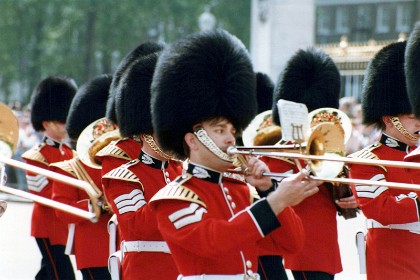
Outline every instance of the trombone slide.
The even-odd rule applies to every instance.
[[[240,147],[233,147],[228,149],[228,153],[231,154],[252,155],[257,156],[282,157],[287,158],[320,161],[322,160],[334,162],[341,162],[353,164],[368,165],[380,165],[401,168],[416,169],[420,169],[420,163],[385,160],[361,159],[342,157],[344,156],[336,156],[332,157],[326,156],[308,155],[296,153],[282,152],[269,152],[250,150],[246,150]]]
[[[100,198],[101,194],[97,193],[93,187],[88,183],[84,181],[75,179],[52,171],[29,164],[12,159],[6,157],[0,154],[0,162],[4,163],[8,165],[38,174],[43,175],[51,179],[67,184],[71,185],[86,191],[90,197]]]
[[[95,214],[72,206],[39,196],[20,190],[5,186],[1,185],[0,187],[0,191],[18,196],[24,198],[31,200],[44,205],[50,207],[78,216],[89,220],[93,222],[98,222]]]
[[[334,183],[355,184],[375,186],[383,186],[391,188],[400,189],[412,190],[416,191],[420,191],[420,186],[415,184],[403,183],[394,182],[380,181],[366,180],[362,179],[344,178],[324,178],[310,175],[309,177],[311,180],[320,181],[330,182]],[[270,172],[265,172],[261,175],[265,176],[276,177],[289,177],[294,175],[292,174],[280,173]]]

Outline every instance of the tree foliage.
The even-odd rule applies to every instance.
[[[187,34],[199,31],[198,18],[208,6],[217,20],[217,27],[225,29],[234,34],[243,41],[245,45],[249,46],[250,0],[225,1],[221,0],[120,0],[1,0],[0,5],[0,101],[4,102],[19,101],[27,105],[32,90],[41,79],[49,75],[64,75],[74,78],[79,85],[99,74],[112,73],[122,58],[139,44],[148,40],[170,43]]]

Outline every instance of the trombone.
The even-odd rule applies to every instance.
[[[325,181],[336,183],[369,185],[376,186],[380,185],[392,188],[420,191],[420,187],[414,184],[393,182],[385,182],[348,178],[335,178],[340,174],[345,163],[367,165],[372,165],[387,166],[399,168],[420,169],[420,163],[385,160],[357,159],[344,157],[344,143],[343,134],[339,127],[329,122],[324,122],[313,127],[306,144],[298,145],[251,146],[244,146],[230,147],[226,150],[228,155],[236,158],[243,165],[245,161],[244,156],[262,156],[280,158],[286,158],[298,160],[306,160],[308,167],[314,175],[309,176],[312,180]],[[288,177],[290,174],[266,172],[262,176],[279,177]]]
[[[228,147],[228,154],[240,156],[246,155],[255,156],[263,156],[287,158],[300,159],[311,161],[322,161],[359,164],[368,165],[379,165],[396,167],[401,168],[409,168],[420,169],[420,163],[415,163],[384,160],[377,160],[355,159],[338,156],[328,156],[306,155],[297,153],[283,152],[262,151],[265,147]],[[328,173],[333,173],[334,175],[336,171],[332,171],[319,176],[309,176],[310,179],[320,181],[325,181],[334,183],[353,184],[376,186],[385,186],[390,188],[414,190],[415,191],[420,191],[420,185],[405,183],[377,181],[349,178],[334,178],[337,176],[329,176]],[[291,174],[271,172],[264,172],[262,176],[279,177],[283,177],[283,178],[291,176]],[[310,170],[314,171],[312,165],[308,165]],[[271,150],[276,146],[268,148]],[[229,170],[229,172],[236,172],[233,170]],[[280,146],[278,150],[283,149]]]
[[[2,103],[0,103],[0,175],[0,191],[28,199],[50,207],[70,213],[90,220],[93,222],[97,221],[95,214],[84,210],[30,193],[5,186],[3,178],[4,172],[4,164],[42,175],[57,181],[77,187],[87,192],[90,196],[97,197],[98,195],[90,184],[84,181],[77,180],[58,173],[22,162],[11,159],[15,148],[17,146],[19,129],[18,126],[18,120],[9,107]]]

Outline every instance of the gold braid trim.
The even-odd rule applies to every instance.
[[[403,135],[407,138],[411,140],[412,141],[418,141],[420,137],[417,133],[417,135],[415,135],[407,131],[400,121],[398,117],[391,117],[391,119],[390,119],[396,129]]]
[[[167,160],[171,159],[172,157],[173,156],[162,151],[156,143],[153,138],[154,137],[149,134],[143,134],[142,136],[144,140],[150,147],[153,151],[163,158]]]

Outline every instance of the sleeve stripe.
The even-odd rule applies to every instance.
[[[49,181],[47,177],[42,175],[30,176],[32,175],[26,175],[27,181],[28,189],[35,192],[40,192],[48,185]]]
[[[361,198],[371,198],[371,199],[375,198],[381,194],[385,191],[388,190],[388,187],[382,186],[381,187],[379,182],[377,186],[369,185],[355,185],[356,193],[357,191],[357,196]],[[382,174],[378,174],[369,179],[372,181],[385,182],[385,176]]]
[[[207,211],[205,208],[201,207],[195,211],[194,214],[186,216],[187,217],[182,218],[177,221],[173,223],[176,229],[178,229],[190,224],[201,221],[204,213],[207,213]]]
[[[179,219],[184,216],[189,215],[195,212],[199,206],[199,205],[195,203],[191,203],[189,207],[181,209],[173,213],[169,216],[169,220],[172,222],[173,222]]]
[[[139,200],[135,205],[131,206],[126,206],[119,208],[118,207],[119,214],[123,214],[129,212],[134,212],[138,210],[140,208],[146,204],[147,203],[143,200]]]
[[[143,192],[137,189],[136,189],[131,192],[132,193],[121,195],[115,199],[114,198],[114,202],[120,214],[123,214],[129,212],[134,212],[136,211],[144,205],[146,204],[144,197]]]
[[[142,194],[141,190],[135,189],[128,194],[121,195],[114,199],[114,203],[117,204],[122,201],[131,199],[139,194],[143,195]],[[144,196],[143,197],[144,199]]]

